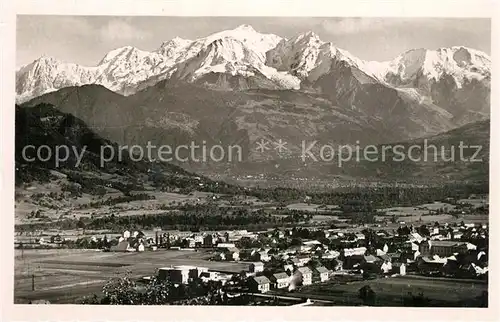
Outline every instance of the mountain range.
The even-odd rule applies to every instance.
[[[302,141],[318,141],[336,144],[352,144],[358,141],[363,145],[406,141],[439,134],[472,123],[489,119],[490,101],[491,59],[487,54],[461,45],[433,50],[412,49],[387,62],[365,61],[321,39],[312,31],[287,39],[271,34],[261,34],[246,24],[231,30],[226,30],[195,40],[177,38],[164,42],[157,50],[150,52],[128,46],[108,52],[96,66],[88,67],[62,62],[50,57],[42,57],[18,70],[16,74],[17,101],[25,107],[47,104],[79,118],[99,135],[121,144],[145,146],[147,142],[174,145],[205,141],[209,144],[239,144],[243,148],[244,162],[236,165],[206,164],[183,164],[183,167],[196,171],[236,172],[275,171],[275,167],[261,167],[271,159],[276,160],[278,155],[263,155],[255,152],[255,142],[260,139],[272,141],[283,140],[288,143],[289,157],[279,156],[279,162],[290,165],[289,169],[305,171],[305,165],[297,159]]]

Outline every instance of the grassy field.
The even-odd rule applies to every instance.
[[[441,279],[413,276],[400,277],[384,278],[362,281],[358,281],[340,284],[334,280],[324,283],[304,287],[296,292],[306,297],[315,298],[322,298],[335,301],[339,305],[345,305],[350,306],[363,305],[362,300],[358,297],[359,291],[364,285],[369,285],[376,294],[375,306],[404,306],[404,299],[409,297],[410,292],[414,295],[421,293],[430,300],[430,306],[478,306],[476,298],[482,295],[484,291],[488,291],[488,285],[481,281],[464,281],[449,279]]]
[[[293,203],[295,204],[290,204],[285,207],[288,209],[293,210],[306,211],[318,213],[327,212],[332,212],[339,211],[339,209],[337,205],[324,205],[308,203]]]
[[[155,270],[162,267],[180,265],[191,265],[207,267],[213,270],[236,272],[249,269],[248,263],[240,262],[217,262],[208,260],[210,254],[206,252],[184,251],[171,251],[161,250],[153,252],[125,253],[104,252],[91,250],[26,250],[22,253],[16,249],[15,258],[15,281],[14,292],[16,303],[24,303],[30,300],[43,299],[48,300],[52,303],[71,303],[85,296],[100,292],[106,281],[114,277],[124,276],[128,271],[134,277],[141,277],[155,274]],[[35,290],[31,290],[34,274]]]

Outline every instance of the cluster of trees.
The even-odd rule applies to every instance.
[[[38,211],[31,211],[29,215],[27,215],[28,220],[29,219],[34,218],[40,218],[38,219],[44,218],[48,218],[47,216],[43,215],[40,209],[36,210]]]
[[[489,188],[487,183],[469,184],[457,183],[433,187],[404,187],[398,186],[376,187],[357,187],[337,189],[330,191],[308,191],[291,188],[250,188],[245,190],[245,194],[257,197],[262,200],[283,202],[298,201],[304,201],[307,195],[309,203],[320,204],[330,204],[338,205],[363,211],[369,211],[374,208],[382,208],[396,206],[409,206],[432,202],[449,198],[460,199],[467,198],[472,194],[488,194]]]
[[[95,240],[88,238],[80,238],[75,241],[71,240],[65,240],[61,242],[61,247],[65,248],[74,249],[106,249],[110,247],[114,244],[116,240],[110,240],[105,236],[103,239],[99,238]]]
[[[57,221],[22,224],[16,225],[16,231],[30,231],[51,229],[56,228],[65,230],[82,228],[82,223],[89,229],[105,229],[113,231],[122,231],[126,229],[151,229],[158,227],[188,231],[237,229],[258,230],[281,226],[291,226],[310,220],[313,216],[308,212],[302,212],[295,210],[281,210],[278,215],[269,213],[261,209],[257,210],[242,208],[220,207],[216,205],[183,205],[175,208],[181,208],[160,214],[136,216],[118,216],[114,214],[97,218],[82,217],[78,218],[63,218]],[[151,198],[146,194],[136,194],[131,196],[126,196],[108,199],[99,203],[103,205],[111,205],[116,203],[119,198],[121,202]]]
[[[127,195],[134,190],[140,191],[144,189],[143,185],[137,182],[121,182],[114,180],[107,180],[100,178],[96,176],[86,176],[79,172],[73,171],[68,171],[66,174],[69,181],[80,185],[80,191],[83,193],[87,193],[93,195],[105,195],[105,188],[103,187],[108,187],[116,189],[122,192]]]
[[[206,230],[217,230],[242,228],[249,229],[255,228],[255,229],[271,227],[287,223],[294,223],[296,219],[292,216],[275,216],[262,211],[250,211],[246,209],[224,209],[216,207],[207,207],[200,206],[188,211],[179,211],[160,214],[136,216],[128,216],[120,217],[112,215],[98,218],[90,221],[86,226],[93,229],[100,229],[121,230],[125,228],[150,229],[157,227],[161,227],[165,229],[174,229],[198,231],[203,229]]]
[[[23,184],[35,181],[42,183],[46,183],[50,182],[52,176],[51,176],[49,171],[45,169],[38,168],[33,166],[29,167],[18,165],[16,162],[15,181],[15,186],[20,188]]]
[[[95,294],[82,300],[82,304],[128,305],[227,305],[234,304],[227,295],[227,286],[223,286],[221,282],[215,281],[204,282],[200,279],[195,279],[187,284],[174,285],[169,280],[161,280],[156,277],[152,277],[151,280],[145,283],[138,283],[127,274],[123,277],[111,279],[104,286],[101,294]]]

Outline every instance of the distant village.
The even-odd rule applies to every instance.
[[[272,229],[258,232],[235,230],[208,232],[154,231],[154,235],[147,235],[141,231],[125,231],[119,236],[112,238],[106,236],[85,238],[86,248],[94,248],[111,252],[145,252],[180,251],[207,252],[210,261],[243,263],[247,268],[239,272],[210,269],[202,266],[184,265],[159,266],[154,273],[158,279],[166,279],[175,284],[186,284],[197,277],[205,281],[218,281],[224,284],[233,280],[236,274],[241,280],[241,290],[264,293],[274,289],[292,292],[305,286],[330,280],[336,276],[358,276],[365,279],[403,275],[415,275],[463,278],[486,279],[488,275],[488,224],[436,223],[432,225],[401,225],[394,230],[372,227],[356,226],[330,229],[312,228]],[[66,242],[57,234],[46,239],[41,238],[36,241],[41,245],[57,245]],[[153,276],[143,276],[147,280]]]

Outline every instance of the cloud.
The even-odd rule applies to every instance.
[[[106,41],[121,40],[128,40],[145,39],[151,37],[151,34],[143,30],[141,30],[126,22],[127,21],[119,20],[115,19],[110,21],[104,26],[100,30],[100,35],[102,39]]]

